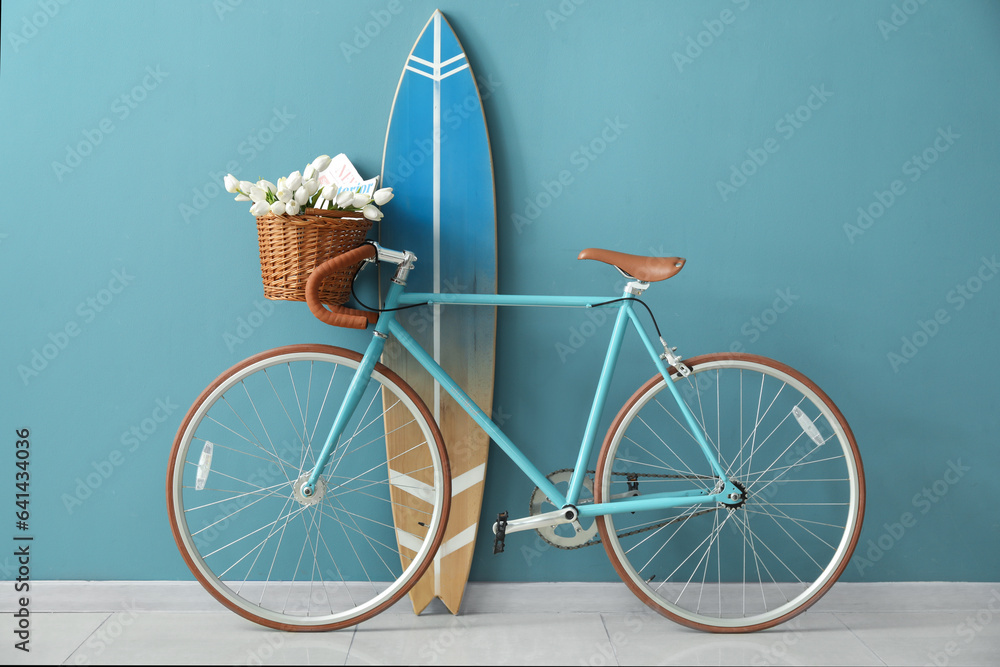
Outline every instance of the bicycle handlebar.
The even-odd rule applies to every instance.
[[[361,311],[337,305],[327,306],[320,301],[319,294],[320,287],[325,279],[332,274],[364,260],[374,258],[377,251],[373,244],[365,244],[330,259],[317,266],[308,279],[305,291],[306,300],[310,310],[315,317],[330,325],[348,328],[365,329],[369,323],[374,324],[377,320],[378,313]]]

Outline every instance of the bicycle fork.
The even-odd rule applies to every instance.
[[[375,244],[379,259],[398,265],[384,306],[388,313],[383,313],[375,327],[373,337],[348,387],[346,395],[312,471],[304,484],[298,490],[305,499],[311,497],[321,476],[336,448],[348,422],[355,412],[370,381],[372,373],[382,354],[387,338],[388,319],[395,317],[392,310],[397,304],[399,294],[405,284],[408,273],[412,267],[417,257],[408,251],[402,252],[385,249]]]
[[[350,383],[344,400],[315,465],[306,483],[302,485],[299,491],[306,499],[313,495],[317,483],[321,475],[333,453],[348,422],[358,406],[371,378],[372,372],[382,353],[387,336],[376,331]]]

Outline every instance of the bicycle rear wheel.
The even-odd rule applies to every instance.
[[[296,345],[266,351],[233,366],[208,387],[191,407],[176,436],[168,470],[167,491],[171,526],[180,551],[193,574],[212,595],[236,613],[262,625],[285,630],[333,630],[366,620],[399,600],[427,569],[442,539],[450,505],[450,475],[442,438],[426,406],[407,384],[380,363],[311,497],[304,497],[298,489],[311,472],[362,355],[355,352],[322,345]],[[401,455],[387,456],[386,431],[405,435],[408,443]]]
[[[730,479],[745,491],[733,504],[705,503],[665,510],[607,515],[597,519],[602,541],[617,572],[634,593],[654,610],[686,626],[713,632],[748,632],[777,625],[804,611],[827,591],[843,571],[858,541],[864,512],[864,480],[862,464],[852,432],[838,409],[820,389],[800,373],[778,362],[752,355],[722,353],[686,360],[693,373],[686,378],[674,373],[672,379]],[[618,498],[697,488],[713,493],[719,481],[702,454],[662,376],[656,376],[639,389],[620,411],[607,435],[598,463],[595,494],[598,502],[612,502]]]

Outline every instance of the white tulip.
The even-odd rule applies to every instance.
[[[313,165],[309,164],[304,168],[302,175],[303,181],[311,180],[317,177],[317,172]]]
[[[262,189],[255,185],[249,189],[248,195],[252,201],[257,202],[266,202],[266,197],[267,193]]]
[[[250,213],[255,216],[261,216],[265,215],[270,212],[270,206],[267,202],[262,200],[263,201],[256,201],[250,209]]]
[[[234,194],[238,192],[240,183],[232,174],[227,174],[224,179],[225,189],[229,192]]]
[[[252,201],[250,197],[241,193],[237,195],[234,199],[236,200],[234,201]]]
[[[285,177],[280,177],[277,181],[276,186],[276,190],[286,189],[286,184],[287,178]]]
[[[309,200],[310,196],[305,187],[301,185],[295,192],[294,201],[301,206],[305,205]]]
[[[331,162],[331,158],[327,155],[322,155],[318,157],[311,163],[317,172],[321,172],[327,168]]]
[[[287,177],[286,183],[286,187],[293,191],[297,190],[301,185],[303,180],[302,175],[299,171],[295,171]]]
[[[292,200],[294,195],[293,191],[286,188],[280,188],[276,193],[277,199],[281,201],[286,203]]]
[[[293,199],[285,204],[285,213],[289,215],[298,215],[300,207],[298,203]]]
[[[383,215],[379,209],[373,204],[367,204],[362,210],[364,217],[368,219],[373,221],[377,221],[381,219]]]
[[[266,191],[275,192],[277,188],[274,184],[269,181],[263,179],[257,182],[257,186]]]
[[[330,184],[332,185],[327,185],[322,188],[320,196],[326,200],[336,200],[337,186]]]
[[[391,186],[390,188],[383,188],[376,191],[373,196],[374,202],[379,206],[383,205],[392,199],[394,196]]]
[[[249,193],[250,189],[255,186],[252,182],[246,181],[239,181],[239,190],[244,193]]]
[[[270,205],[270,212],[275,215],[280,216],[285,214],[285,202],[279,200]]]
[[[354,195],[353,191],[345,190],[338,195],[336,199],[336,203],[339,208],[345,209],[351,206],[353,201]]]
[[[371,200],[370,195],[359,193],[355,193],[352,204],[353,207],[360,209],[366,206]]]
[[[302,187],[304,187],[311,198],[316,192],[320,188],[318,183],[314,178],[304,182]]]

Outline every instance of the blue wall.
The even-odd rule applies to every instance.
[[[612,269],[574,258],[587,245],[689,258],[685,272],[648,295],[673,343],[687,356],[735,347],[782,359],[815,379],[837,402],[854,427],[870,480],[868,516],[857,556],[844,577],[855,580],[997,580],[1000,533],[993,498],[1000,468],[997,411],[1000,170],[1000,3],[983,1],[868,0],[766,3],[755,0],[468,2],[441,2],[482,80],[496,172],[501,290],[508,292],[612,292],[620,282]],[[0,76],[0,299],[4,314],[0,396],[6,507],[0,535],[13,534],[14,429],[30,428],[32,577],[55,579],[187,579],[166,523],[164,480],[169,449],[181,416],[202,387],[240,357],[295,341],[361,345],[367,335],[326,328],[299,303],[263,301],[253,219],[219,187],[224,173],[275,179],[322,153],[346,152],[366,175],[377,174],[391,99],[405,56],[436,5],[421,0],[110,3],[3,1]],[[500,312],[495,408],[513,436],[545,470],[566,467],[579,436],[608,326],[591,326],[580,311],[504,311]],[[484,529],[472,578],[480,580],[615,579],[601,549],[548,554],[531,535],[513,537],[504,556],[494,558]],[[505,460],[492,456],[483,517],[526,509],[531,489]],[[650,371],[629,359],[616,377],[612,403],[620,403]],[[0,574],[10,578],[14,559],[7,555]]]

